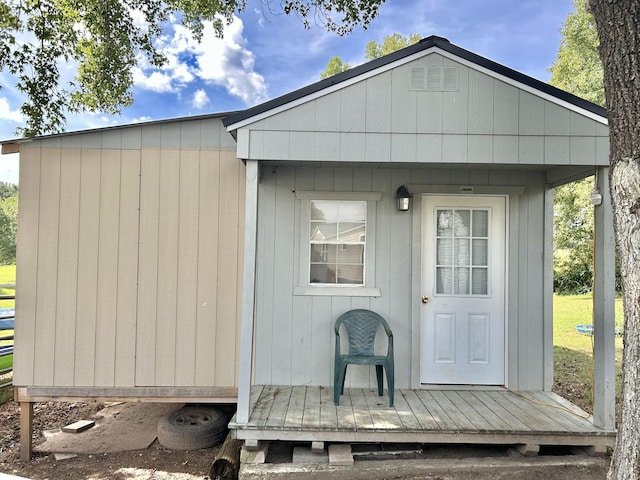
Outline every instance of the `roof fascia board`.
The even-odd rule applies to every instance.
[[[471,61],[442,49],[438,49],[438,53],[452,60],[511,85],[541,98],[580,114],[605,125],[608,125],[608,119],[596,113],[591,112],[576,105],[542,91],[534,87],[530,86]]]
[[[429,48],[415,53],[361,74],[336,84],[330,86],[276,107],[270,110],[263,112],[230,125],[226,127],[228,131],[235,130],[277,114],[287,110],[330,94],[347,87],[377,75],[425,56],[435,51],[442,52],[440,48],[434,46]]]

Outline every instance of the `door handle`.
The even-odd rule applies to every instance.
[[[429,297],[425,296],[422,296],[421,299],[422,303],[425,304],[429,302]]]

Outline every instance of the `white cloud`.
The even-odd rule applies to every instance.
[[[210,100],[206,92],[202,89],[198,89],[193,96],[192,102],[192,106],[197,109],[201,109],[205,107],[210,104]]]
[[[186,28],[180,25],[174,25],[172,35],[166,35],[158,40],[158,47],[167,58],[167,63],[160,69],[155,69],[143,58],[138,58],[138,66],[134,71],[134,81],[137,87],[158,92],[173,92],[177,93],[199,79],[209,83],[224,87],[228,93],[239,98],[248,106],[267,99],[267,87],[263,76],[254,70],[255,56],[248,48],[246,40],[243,36],[243,24],[241,19],[234,17],[233,23],[225,28],[224,38],[217,38],[210,22],[206,23],[202,42],[197,42]],[[200,100],[205,100],[201,95]]]
[[[267,89],[264,77],[260,74],[254,71],[255,55],[246,47],[247,41],[242,35],[243,29],[243,22],[237,16],[231,25],[226,28],[223,39],[212,39],[202,43],[198,58],[199,69],[198,75],[206,81],[224,86],[229,93],[240,98],[248,105],[262,101],[267,98]],[[213,37],[211,31],[208,36]]]
[[[8,120],[13,121],[19,123],[23,123],[23,117],[19,110],[11,110],[9,103],[6,97],[0,97],[0,119]]]
[[[172,77],[168,72],[153,71],[147,76],[142,69],[135,67],[133,70],[133,76],[134,84],[141,88],[160,93],[171,92],[175,90],[172,84]]]

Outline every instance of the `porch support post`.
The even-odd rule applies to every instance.
[[[596,182],[602,195],[602,204],[595,207],[594,222],[595,247],[594,252],[594,288],[593,292],[594,324],[594,397],[593,420],[594,425],[607,430],[613,430],[615,426],[615,273],[615,246],[612,208],[609,191],[609,167],[597,167]]]
[[[253,352],[254,316],[255,286],[255,278],[257,235],[258,179],[258,162],[254,160],[246,160],[246,189],[245,212],[245,227],[242,302],[242,310],[240,340],[239,375],[238,384],[238,400],[236,418],[237,424],[244,424],[248,423],[250,412],[250,393],[252,378]]]
[[[553,386],[554,378],[554,353],[553,330],[553,229],[554,189],[549,185],[545,185],[544,206],[543,271],[543,389],[546,391],[551,391]]]

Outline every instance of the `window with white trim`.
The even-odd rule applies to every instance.
[[[295,194],[300,201],[300,259],[298,277],[298,286],[295,290],[295,295],[379,296],[380,292],[373,284],[375,277],[375,226],[376,202],[381,199],[382,193],[360,192],[299,192]]]

